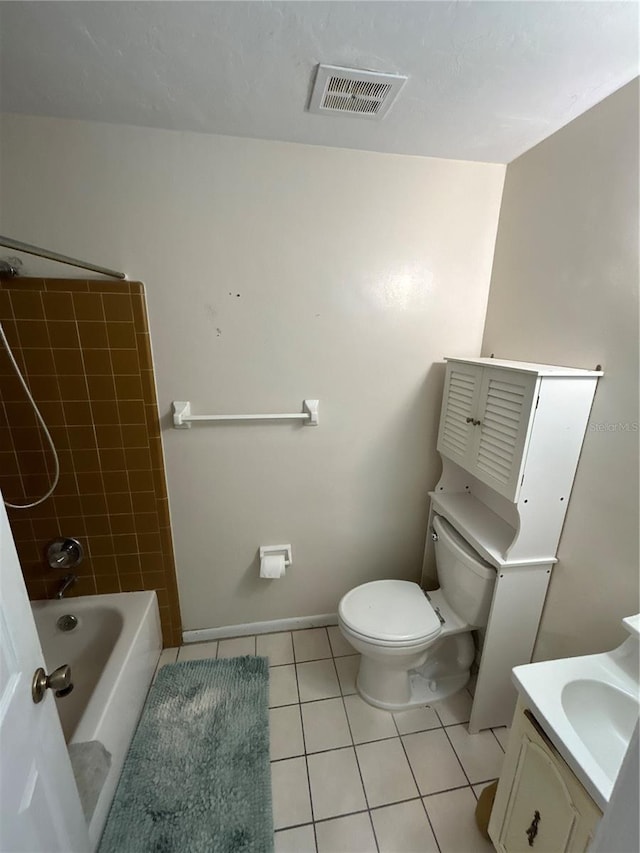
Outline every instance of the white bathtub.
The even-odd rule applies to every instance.
[[[111,767],[89,824],[89,834],[93,850],[99,841],[129,745],[140,715],[162,647],[158,606],[155,591],[89,596],[32,602],[32,608],[46,663],[48,673],[63,664],[70,664],[74,689],[67,697],[55,699],[67,744],[96,740],[100,741],[111,754]],[[78,617],[78,624],[72,631],[64,632],[57,627],[57,619],[68,614]]]

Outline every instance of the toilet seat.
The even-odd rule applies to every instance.
[[[441,631],[441,623],[418,583],[396,580],[379,580],[358,586],[344,596],[339,604],[339,616],[345,628],[357,637],[380,646],[397,647],[411,647],[436,638]]]
[[[345,636],[353,642],[358,641],[362,642],[380,649],[387,649],[395,651],[403,651],[408,652],[421,650],[426,646],[430,645],[431,641],[437,636],[437,634],[432,637],[422,637],[412,642],[405,642],[394,640],[385,640],[378,637],[374,637],[360,633],[345,625],[344,621],[342,621],[342,631]]]

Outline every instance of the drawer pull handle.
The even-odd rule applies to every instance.
[[[535,838],[536,838],[538,831],[538,824],[541,818],[539,811],[535,810],[533,819],[530,826],[526,831],[529,846],[533,847]]]

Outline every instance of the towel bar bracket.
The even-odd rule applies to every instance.
[[[232,415],[192,415],[191,410],[191,405],[189,401],[173,401],[172,405],[173,425],[175,429],[190,429],[193,422],[207,421],[208,422],[257,421],[276,420],[280,421],[287,420],[301,420],[305,426],[317,426],[319,422],[318,416],[319,400],[303,400],[303,411],[299,413],[246,414]]]

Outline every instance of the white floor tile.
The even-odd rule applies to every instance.
[[[269,658],[269,666],[274,666],[293,663],[294,661],[292,640],[290,631],[283,633],[259,635],[256,638],[257,656],[264,656]]]
[[[504,751],[506,752],[509,738],[510,727],[500,727],[492,729],[495,736],[499,742]]]
[[[449,742],[443,729],[437,729],[429,731],[406,735],[402,739],[421,794],[429,794],[468,784],[467,780],[454,751]]]
[[[163,649],[160,655],[153,678],[154,683],[160,668],[168,664],[171,664],[176,662],[179,649],[176,647],[172,648]]]
[[[365,702],[359,695],[349,695],[344,699],[353,738],[355,743],[359,743],[397,736],[397,731],[395,727],[391,713],[374,707]]]
[[[192,660],[211,659],[217,657],[218,641],[209,642],[190,644],[181,646],[178,653],[178,662],[183,662]]]
[[[304,745],[300,715],[300,709],[298,705],[289,705],[289,706],[274,708],[269,710],[270,742],[270,754],[272,762],[278,759],[288,758],[304,754]]]
[[[396,804],[373,810],[371,814],[380,853],[438,853],[438,848],[421,800],[414,800],[409,802]]]
[[[407,734],[441,727],[440,719],[432,707],[426,706],[422,706],[404,711],[392,713],[400,734]]]
[[[342,698],[336,698],[301,704],[304,731],[306,752],[311,753],[323,750],[333,749],[352,745],[352,741]]]
[[[161,651],[160,656],[158,662],[158,667],[168,664],[176,662],[179,649],[178,647],[174,647],[170,648],[166,648]]]
[[[271,763],[272,788],[274,823],[275,829],[307,823],[312,820],[307,773],[305,758],[295,758],[288,760]]]
[[[356,678],[360,663],[360,655],[354,655],[350,656],[337,658],[335,662],[341,690],[343,695],[347,695],[356,693]]]
[[[275,843],[275,853],[316,853],[316,847],[314,829],[312,823],[307,825],[287,830],[282,830],[275,833],[274,841]]]
[[[361,810],[367,807],[353,747],[328,752],[318,753],[308,756],[308,764],[314,815],[316,820],[342,815]]]
[[[269,669],[269,703],[270,707],[275,707],[299,702],[296,673],[294,665],[286,665],[273,667]]]
[[[318,853],[374,853],[376,846],[370,819],[368,813],[362,813],[326,821],[316,824],[316,830],[318,846]]]
[[[476,800],[470,788],[466,788],[433,795],[425,798],[424,802],[442,853],[494,853],[494,848],[481,834],[475,822],[475,812]]]
[[[418,796],[418,792],[400,739],[396,738],[389,740],[379,741],[358,746],[356,750],[368,803],[370,807],[385,805]]]
[[[304,702],[340,696],[340,689],[334,665],[332,659],[296,664],[300,697],[300,701]]]
[[[327,632],[325,628],[317,628],[298,631],[292,633],[295,658],[296,662],[302,662],[328,658],[332,657]]]
[[[327,628],[331,649],[334,657],[354,655],[355,651],[353,647],[343,636],[338,626],[331,626]]]
[[[226,658],[249,655],[255,657],[255,636],[248,636],[229,639],[219,641],[218,654],[218,658]]]
[[[466,689],[463,689],[441,701],[433,704],[433,706],[439,717],[443,725],[448,725],[468,722],[470,716],[473,699]]]
[[[446,731],[469,779],[472,784],[499,777],[504,759],[504,752],[494,736],[490,730],[482,731],[476,734],[469,734],[466,725],[449,726]]]

